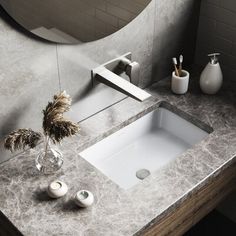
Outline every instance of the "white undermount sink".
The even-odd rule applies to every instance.
[[[179,156],[188,149],[206,137],[209,133],[199,128],[193,124],[165,108],[164,107],[160,107],[155,110],[147,114],[130,124],[80,153],[81,156],[93,165],[121,187],[127,189],[135,185],[150,174],[165,165]]]

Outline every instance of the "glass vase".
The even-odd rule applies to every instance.
[[[43,148],[41,150],[40,149],[35,161],[36,167],[39,171],[45,174],[52,174],[59,170],[62,167],[63,163],[63,156],[56,146],[51,143],[49,137],[45,137]]]

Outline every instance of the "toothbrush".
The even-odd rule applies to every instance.
[[[176,58],[172,58],[175,70],[176,77],[177,75],[179,78],[179,72],[177,68],[177,59]]]
[[[183,59],[184,61],[183,55],[180,55],[179,60],[180,63],[179,68],[179,74],[181,77],[182,73],[182,69]]]

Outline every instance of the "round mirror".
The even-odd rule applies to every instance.
[[[92,41],[105,37],[117,31],[126,25],[131,21],[148,5],[151,0],[0,0],[0,3],[5,10],[20,24],[25,28],[35,34],[43,38],[54,42],[63,43],[76,43]]]

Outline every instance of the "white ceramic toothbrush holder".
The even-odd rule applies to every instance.
[[[181,76],[177,76],[175,73],[175,71],[173,71],[172,76],[171,85],[171,89],[173,93],[178,94],[184,94],[188,91],[189,79],[190,75],[188,71],[184,70],[182,70],[182,72]]]

